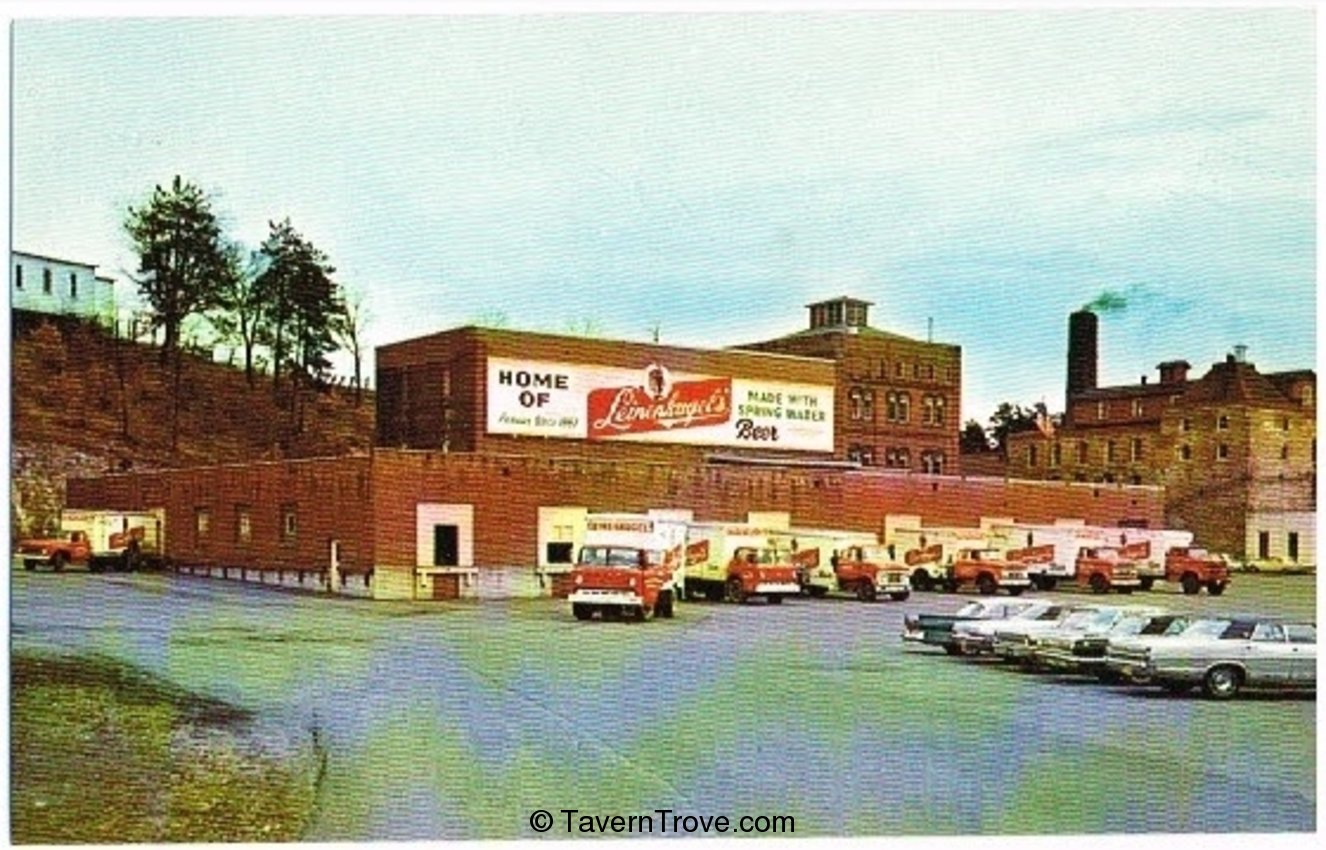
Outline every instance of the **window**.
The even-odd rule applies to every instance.
[[[1180,457],[1183,461],[1187,461],[1191,460],[1192,453],[1190,444],[1184,444],[1180,446]]]
[[[546,544],[546,560],[548,564],[570,564],[574,562],[573,553],[573,543],[569,542],[550,542]]]
[[[868,421],[873,421],[874,417],[873,410],[873,390],[864,389],[861,396],[862,412],[862,419]]]
[[[43,294],[51,295],[52,289],[52,281],[53,279],[51,269],[43,269]]]
[[[898,393],[891,391],[886,394],[886,417],[887,421],[892,422],[898,421]]]
[[[1098,401],[1096,408],[1096,420],[1104,420],[1106,417],[1106,403],[1103,401]]]
[[[15,288],[19,290],[23,289],[23,269],[21,265],[16,265],[14,274]]]
[[[935,376],[935,369],[933,364],[926,364],[924,368],[925,378],[928,381],[933,381]]]
[[[1288,460],[1290,453],[1289,445],[1287,443],[1282,446],[1280,453],[1280,458],[1283,460]]]
[[[1141,460],[1143,455],[1143,442],[1141,438],[1133,438],[1131,442],[1131,447],[1130,456],[1132,461],[1136,462]]]
[[[946,383],[950,385],[956,384],[958,382],[957,375],[957,369],[953,366],[948,366],[946,369]]]
[[[1291,427],[1290,420],[1287,416],[1281,419],[1281,430],[1287,432],[1289,431]]]
[[[882,359],[879,362],[878,373],[878,377],[882,379],[888,376],[887,362]]]
[[[864,326],[866,323],[866,310],[864,305],[858,304],[849,304],[847,307],[847,324],[850,326]]]
[[[1283,627],[1276,623],[1257,623],[1251,635],[1251,640],[1255,641],[1276,642],[1283,642],[1285,638]]]
[[[1217,445],[1216,460],[1227,460],[1229,457],[1229,446],[1225,443],[1221,443]]]
[[[852,387],[849,391],[848,398],[849,396],[850,419],[860,421],[863,417],[863,411],[862,396],[863,390],[859,387]]]
[[[895,362],[895,367],[894,371],[895,377],[900,378],[904,377],[904,364],[900,361]]]
[[[900,448],[897,453],[897,465],[901,468],[905,469],[910,468],[910,450],[906,448]]]
[[[1114,440],[1108,440],[1106,446],[1106,460],[1109,464],[1115,462],[1116,458],[1116,444]]]
[[[826,323],[826,308],[822,305],[815,305],[811,310],[811,324],[813,328],[823,327]]]
[[[920,364],[914,362],[912,365],[912,378],[915,380],[919,379],[921,374]]]
[[[1134,485],[1140,485],[1142,482],[1141,476],[1137,474],[1130,475],[1130,483]]]
[[[1306,624],[1286,624],[1284,627],[1287,638],[1290,643],[1301,644],[1316,644],[1316,632],[1314,627]]]
[[[69,276],[70,293],[70,297],[72,300],[76,300],[78,296],[78,287],[77,274],[71,272]]]
[[[898,394],[898,421],[902,423],[908,423],[910,416],[910,397],[909,393],[903,392]]]
[[[1258,531],[1258,558],[1262,560],[1270,559],[1270,535],[1268,531]]]
[[[1185,417],[1181,420],[1180,425],[1180,431],[1185,433],[1191,430],[1192,422],[1190,418]]]
[[[1077,445],[1077,462],[1080,464],[1086,464],[1088,461],[1088,443],[1085,441],[1079,441]]]
[[[281,536],[283,542],[291,542],[295,541],[297,533],[297,519],[296,506],[293,504],[287,504],[282,506],[281,511]]]
[[[1059,467],[1062,461],[1062,446],[1057,442],[1050,446],[1049,465],[1052,467]]]
[[[1038,465],[1038,447],[1034,445],[1029,445],[1027,453],[1027,467],[1034,467]]]
[[[843,309],[843,302],[835,302],[828,305],[828,323],[833,326],[842,325],[844,320]]]
[[[1224,415],[1220,415],[1217,420],[1217,430],[1228,430],[1229,424],[1228,416]]]
[[[1297,562],[1299,558],[1299,536],[1297,532],[1289,532],[1287,536],[1287,555],[1289,560]]]
[[[206,508],[195,508],[195,535],[194,542],[195,548],[201,547],[208,538],[210,534],[210,509]]]
[[[942,474],[944,461],[944,453],[939,451],[930,450],[922,452],[922,470],[927,474]]]
[[[236,506],[236,539],[238,543],[247,543],[251,541],[252,532],[250,508],[245,505]]]
[[[885,451],[885,466],[889,468],[898,468],[905,469],[909,467],[910,463],[910,457],[909,450],[905,448],[892,448]]]
[[[934,425],[943,427],[945,419],[945,400],[942,396],[935,399],[934,416]]]
[[[1141,399],[1134,399],[1132,405],[1132,414],[1134,418],[1140,418],[1143,414],[1143,403]]]
[[[869,447],[860,447],[859,456],[860,463],[865,466],[874,465],[874,461],[873,448]]]

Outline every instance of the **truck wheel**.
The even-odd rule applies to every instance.
[[[1108,592],[1110,587],[1110,583],[1102,573],[1093,573],[1088,581],[1091,591],[1097,594],[1103,594]]]
[[[864,580],[857,582],[856,591],[857,599],[863,602],[875,602],[877,595],[876,588],[872,581]]]
[[[1055,591],[1057,584],[1057,578],[1050,576],[1042,576],[1040,579],[1040,589],[1044,591]]]
[[[910,595],[910,591],[899,591],[897,592],[893,592],[889,594],[890,598],[895,601],[900,602],[907,600]]]
[[[591,606],[580,603],[572,604],[572,613],[576,620],[583,621],[591,619],[593,613]]]
[[[1154,588],[1155,581],[1155,577],[1142,577],[1140,580],[1140,589],[1144,591],[1150,591]]]
[[[1013,597],[1019,596],[1023,593],[1026,588],[1022,587],[1011,587],[1007,589],[1009,595]]]
[[[63,570],[67,562],[67,556],[62,552],[56,552],[51,558],[51,565],[55,572],[59,572]]]
[[[807,593],[813,598],[826,598],[829,589],[822,586],[812,585],[807,585]]]
[[[653,610],[646,606],[643,605],[639,606],[632,606],[627,618],[634,622],[644,622],[650,618]]]
[[[100,559],[95,557],[90,557],[88,564],[88,569],[90,573],[97,574],[102,573],[104,568]]]
[[[1242,684],[1242,674],[1236,667],[1225,665],[1220,665],[1209,670],[1203,680],[1203,692],[1212,699],[1229,699],[1236,696]]]
[[[950,578],[943,581],[943,588],[946,592],[955,593],[959,591],[959,582],[955,579]]]
[[[1208,582],[1207,587],[1209,595],[1214,596],[1220,596],[1224,592],[1225,584],[1215,580]]]
[[[782,604],[783,600],[783,595],[779,594],[772,594],[767,596],[766,595],[767,604],[776,605]]]
[[[913,573],[911,577],[911,582],[914,588],[920,591],[926,592],[933,591],[935,587],[935,583],[929,573],[923,569],[918,568]]]
[[[1194,573],[1184,573],[1181,579],[1181,584],[1182,590],[1185,595],[1196,595],[1200,589],[1200,582]]]
[[[725,600],[739,604],[743,603],[748,599],[741,580],[739,577],[732,577],[727,582],[725,586],[726,592]]]
[[[988,573],[982,573],[977,577],[976,585],[978,592],[982,595],[988,596],[996,593],[997,589],[997,584],[992,576]]]
[[[706,586],[704,595],[707,601],[714,602],[719,602],[723,601],[725,588],[720,584],[710,584]]]

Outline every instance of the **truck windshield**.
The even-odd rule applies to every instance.
[[[641,550],[635,549],[600,546],[586,546],[581,549],[579,564],[583,566],[600,566],[638,568],[641,564]]]
[[[762,565],[772,565],[785,564],[791,562],[790,550],[783,550],[771,548],[749,549],[744,551],[741,557],[745,561]]]

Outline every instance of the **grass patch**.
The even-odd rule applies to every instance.
[[[63,656],[17,653],[12,657],[11,704],[11,839],[16,843],[101,843],[270,841],[299,839],[314,809],[314,758],[277,760],[246,745],[243,735],[246,711],[187,691],[133,667],[98,656]]]

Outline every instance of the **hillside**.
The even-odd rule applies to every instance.
[[[63,499],[65,477],[128,469],[139,470],[177,466],[348,453],[368,450],[373,434],[374,398],[369,392],[356,407],[352,390],[334,387],[324,392],[306,392],[305,429],[297,432],[283,398],[273,396],[269,377],[258,376],[251,388],[241,370],[188,353],[182,357],[179,448],[171,450],[172,374],[155,347],[116,339],[95,326],[74,322],[35,322],[15,321],[11,366],[12,418],[11,533],[28,534],[54,528]]]

